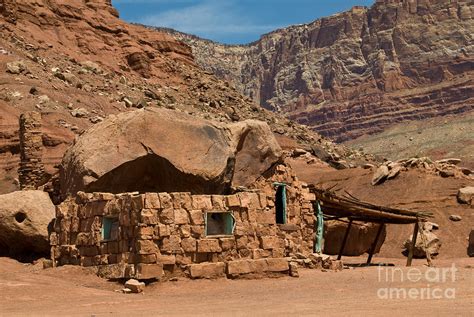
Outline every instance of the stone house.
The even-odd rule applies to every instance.
[[[198,195],[187,192],[165,193],[148,192],[122,193],[117,194],[97,192],[91,193],[79,192],[76,197],[68,199],[58,206],[53,231],[50,236],[52,259],[56,265],[71,264],[97,268],[100,276],[110,278],[166,279],[178,276],[186,276],[194,278],[236,277],[240,275],[272,275],[278,273],[289,274],[289,257],[298,253],[307,254],[312,253],[315,234],[315,219],[312,203],[314,199],[306,184],[299,181],[290,168],[282,164],[276,164],[254,183],[253,189],[229,195]]]

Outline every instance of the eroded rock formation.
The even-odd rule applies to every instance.
[[[280,160],[282,152],[267,124],[257,121],[247,121],[226,125],[195,118],[186,114],[164,109],[144,109],[111,117],[84,133],[66,153],[61,166],[61,191],[64,196],[80,191],[103,191],[116,193],[137,191],[170,192],[190,192],[198,194],[206,194],[227,193],[231,188],[240,186],[249,187],[262,174]]]
[[[367,133],[376,133],[391,125],[408,120],[417,120],[438,116],[468,112],[474,110],[473,36],[474,26],[472,1],[424,0],[380,0],[370,8],[356,7],[349,11],[321,19],[309,24],[292,26],[264,35],[260,40],[245,46],[225,46],[178,33],[174,35],[191,45],[197,62],[220,77],[230,81],[242,92],[269,109],[280,111],[298,122],[307,124],[317,131],[338,141],[349,140]]]
[[[196,65],[189,46],[164,33],[123,22],[108,0],[47,0],[0,0],[0,81],[2,85],[0,92],[0,193],[19,190],[17,169],[20,160],[18,122],[20,114],[34,110],[40,112],[42,117],[43,164],[47,174],[54,175],[65,151],[77,136],[91,126],[100,122],[109,115],[146,107],[171,108],[190,114],[194,117],[229,123],[252,119],[266,121],[274,132],[283,137],[299,141],[308,145],[316,143],[347,156],[354,152],[332,144],[307,128],[261,108],[228,84]]]

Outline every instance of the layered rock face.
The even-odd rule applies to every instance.
[[[176,37],[191,45],[197,62],[220,77],[233,82],[239,90],[267,108],[282,112],[291,118],[310,126],[315,130],[338,141],[344,141],[366,134],[376,133],[391,125],[408,120],[415,120],[451,114],[457,115],[474,110],[474,43],[472,35],[474,31],[474,8],[471,1],[427,0],[379,0],[371,8],[355,7],[350,11],[335,15],[304,25],[299,25],[275,31],[246,46],[225,46],[177,33]]]
[[[77,141],[66,153],[61,166],[61,189],[63,196],[81,191],[101,191],[117,193],[138,191],[171,192],[190,192],[196,194],[224,194],[230,191],[230,187],[251,187],[255,181],[281,159],[282,151],[267,124],[263,122],[252,120],[225,125],[194,118],[186,114],[164,109],[146,109],[126,113],[111,117],[87,131]]]
[[[41,113],[42,157],[38,159],[43,162],[45,175],[54,175],[65,151],[77,136],[93,125],[100,122],[110,115],[142,108],[169,108],[190,114],[194,117],[229,123],[252,119],[267,121],[273,132],[307,144],[319,143],[329,148],[337,148],[345,153],[346,149],[334,146],[306,127],[293,123],[288,119],[263,109],[225,82],[196,65],[189,46],[162,32],[128,24],[121,20],[109,0],[34,0],[0,0],[0,194],[19,190],[18,170],[20,158],[19,116],[33,110]]]

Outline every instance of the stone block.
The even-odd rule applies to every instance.
[[[257,211],[256,218],[256,222],[260,224],[275,224],[276,222],[276,217],[275,212],[271,211]]]
[[[234,276],[253,273],[263,273],[267,271],[268,267],[267,263],[265,259],[259,259],[255,260],[251,259],[246,259],[242,260],[231,261],[227,262],[227,274]]]
[[[211,202],[214,209],[219,210],[226,210],[226,203],[225,196],[219,195],[212,195],[211,198]]]
[[[159,213],[159,218],[161,223],[168,224],[172,224],[174,221],[174,209],[170,208],[168,208],[161,210]]]
[[[140,222],[141,224],[150,225],[155,225],[159,223],[158,211],[153,209],[142,209],[140,213]]]
[[[193,225],[195,226],[191,226],[191,234],[196,238],[200,238],[205,235],[204,234],[205,229],[204,225]]]
[[[49,237],[49,241],[51,246],[57,246],[59,241],[57,233],[53,232],[54,233],[51,233]]]
[[[176,264],[180,266],[187,265],[189,265],[193,263],[193,260],[190,254],[177,254],[176,257]]]
[[[193,196],[192,197],[192,206],[194,210],[203,210],[205,211],[212,210],[213,206],[212,207],[211,196],[209,195],[195,195]]]
[[[163,265],[161,264],[144,264],[140,263],[136,265],[135,266],[135,276],[136,278],[141,280],[152,279],[160,279],[163,275]]]
[[[273,250],[254,249],[253,249],[251,251],[251,257],[254,259],[260,259],[264,258],[273,257]]]
[[[238,195],[228,195],[230,196],[226,196],[226,203],[228,207],[240,207],[241,205],[240,199]]]
[[[159,263],[163,265],[172,265],[176,264],[176,256],[174,255],[157,255],[157,263]]]
[[[95,256],[99,254],[99,248],[96,246],[80,246],[79,249],[80,255],[84,257],[91,257]]]
[[[160,209],[161,207],[161,205],[159,197],[157,193],[145,193],[145,199],[144,204],[146,209]]]
[[[183,248],[184,252],[190,253],[192,252],[196,252],[196,240],[193,238],[186,238],[181,240],[181,247]]]
[[[188,212],[184,209],[175,209],[174,212],[174,223],[178,225],[189,224],[189,219]]]
[[[283,246],[283,244],[279,238],[275,236],[262,236],[264,237],[260,237],[261,248],[267,250],[275,249]]]
[[[166,237],[162,239],[161,246],[161,251],[166,252],[181,252],[181,240],[179,236],[177,235],[171,235],[168,237]]]
[[[236,246],[238,250],[247,248],[248,242],[248,237],[246,236],[243,236],[236,238]]]
[[[189,265],[189,273],[190,277],[194,279],[205,278],[209,279],[214,278],[225,277],[225,271],[226,267],[225,263],[221,262],[215,263],[209,263],[193,264]]]
[[[217,239],[201,239],[203,240],[198,240],[197,245],[197,252],[202,253],[207,253],[222,252],[222,250],[219,244],[219,240]]]
[[[171,196],[167,193],[158,193],[158,194],[160,201],[161,208],[165,209],[168,208],[173,208],[173,204]]]
[[[202,210],[190,210],[189,213],[191,219],[191,223],[194,225],[199,225],[204,224],[204,220],[205,214]]]
[[[220,244],[223,252],[224,251],[228,251],[235,248],[236,243],[234,238],[220,238]]]
[[[136,195],[131,197],[131,206],[133,210],[137,210],[138,211],[143,209],[144,207],[145,209],[145,204],[144,195]]]
[[[135,263],[139,263],[150,264],[157,263],[157,258],[156,254],[137,254],[133,257],[135,258]]]
[[[130,266],[126,264],[111,264],[107,265],[102,265],[98,267],[97,275],[102,278],[107,279],[117,279],[126,278],[127,272],[131,271],[128,269],[126,269]]]
[[[265,259],[268,266],[268,271],[271,272],[285,272],[289,270],[289,263],[287,259],[285,258],[269,258]]]
[[[136,227],[135,230],[135,237],[139,239],[152,239],[154,234],[154,227],[150,226],[145,226],[147,227]]]
[[[191,235],[191,226],[189,225],[183,225],[179,226],[179,233],[182,238],[189,238]]]
[[[91,244],[91,235],[90,233],[86,233],[82,232],[78,234],[76,238],[76,243],[74,243],[78,246],[86,246]]]
[[[343,262],[340,260],[332,260],[330,264],[330,269],[334,271],[342,271],[344,267]]]
[[[158,238],[161,238],[170,236],[170,230],[168,225],[160,224],[156,226],[155,227],[154,232],[154,236]]]
[[[141,282],[140,282],[134,279],[130,279],[125,283],[124,287],[131,290],[132,293],[142,293],[145,288],[145,283]]]
[[[136,241],[135,242],[135,247],[137,254],[153,254],[159,252],[158,246],[156,244],[153,240],[138,240]]]
[[[112,241],[114,242],[108,242],[108,247],[107,245],[108,253],[116,254],[119,253],[119,243],[116,241]]]

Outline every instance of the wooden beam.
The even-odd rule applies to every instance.
[[[371,263],[372,258],[377,246],[380,236],[384,226],[384,223],[380,223],[379,226],[376,236],[376,237],[373,243],[369,252],[369,256],[366,264],[368,265],[372,264]]]
[[[350,230],[353,220],[351,217],[349,220],[349,223],[344,236],[337,259],[338,260],[340,260],[346,244],[350,231]]]
[[[414,228],[413,236],[412,238],[412,242],[409,249],[409,252],[406,265],[407,267],[411,266],[412,262],[413,255],[416,243],[418,233],[419,229],[419,225],[418,222],[416,222]]]

